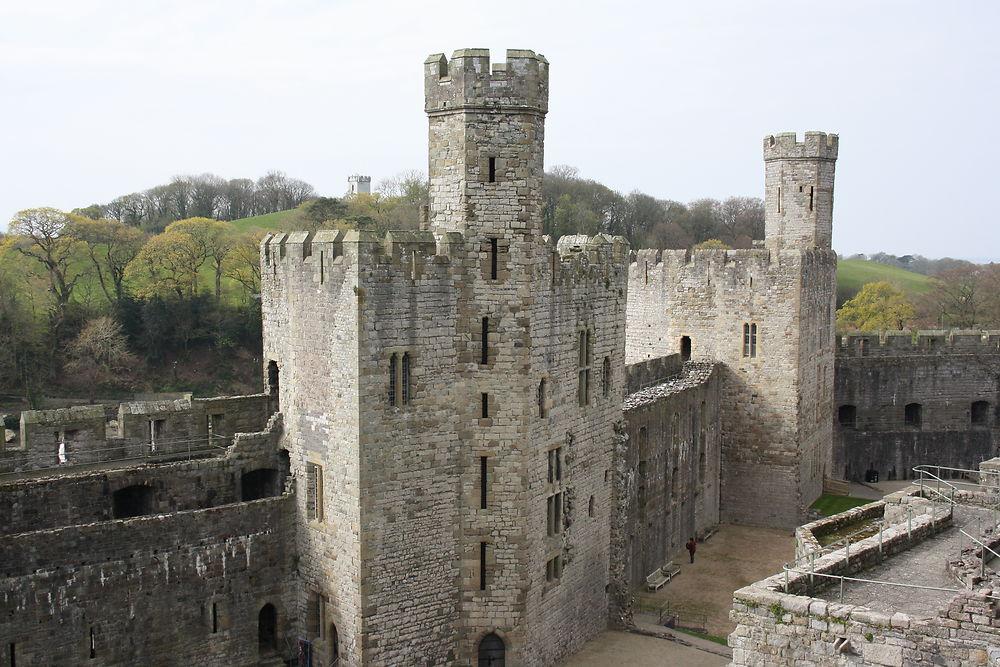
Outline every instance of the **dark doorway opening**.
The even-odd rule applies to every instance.
[[[274,400],[275,411],[277,411],[279,407],[279,369],[277,364],[273,359],[268,362],[267,380],[268,378],[268,393]]]
[[[127,518],[153,514],[153,488],[143,485],[135,485],[116,490],[112,497],[113,517],[117,519]]]
[[[691,338],[688,336],[682,336],[680,341],[681,347],[681,354],[683,362],[690,361],[691,357]]]
[[[275,607],[269,603],[261,608],[258,619],[258,635],[259,651],[262,653],[277,651],[277,615]]]
[[[241,499],[245,502],[279,495],[279,471],[275,469],[256,469],[244,473],[241,478]]]
[[[494,633],[490,633],[481,640],[478,650],[478,667],[504,667],[505,663],[505,645],[502,639]]]
[[[339,664],[339,636],[337,628],[335,624],[331,623],[329,630],[330,656],[331,658],[330,665],[335,665]]]

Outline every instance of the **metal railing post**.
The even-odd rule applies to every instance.
[[[839,599],[840,603],[843,603],[844,599],[844,578],[842,575],[840,578],[840,595]]]
[[[879,526],[879,550],[880,558],[884,557],[883,554],[883,541],[884,519]]]

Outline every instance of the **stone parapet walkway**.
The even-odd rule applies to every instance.
[[[866,607],[889,614],[900,612],[908,614],[915,618],[928,618],[936,616],[961,587],[946,571],[947,561],[959,553],[963,544],[967,546],[970,541],[958,532],[963,527],[968,534],[977,535],[981,527],[985,528],[994,518],[994,511],[973,507],[956,505],[952,527],[888,559],[881,564],[854,575],[858,578],[951,589],[951,591],[938,591],[872,583],[844,582],[842,602]],[[841,602],[841,588],[837,582],[827,588],[814,596],[834,602]]]

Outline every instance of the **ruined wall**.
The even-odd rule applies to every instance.
[[[628,438],[624,464],[625,472],[618,481],[619,492],[625,496],[628,508],[625,518],[627,577],[630,586],[642,586],[646,576],[669,561],[680,551],[689,537],[701,537],[706,530],[719,522],[719,474],[721,458],[720,389],[720,372],[714,364],[693,362],[685,365],[681,373],[672,378],[630,394],[625,399],[625,415],[628,426]],[[628,366],[628,375],[633,376],[632,366]]]
[[[294,529],[289,511],[292,495],[203,510],[89,524],[0,537],[0,659],[10,664],[70,664],[132,665],[137,664],[208,664],[253,665],[258,663],[258,613],[265,603],[273,604],[278,612],[278,633],[282,646],[295,638],[286,620],[290,604],[291,551]]]
[[[882,479],[907,479],[912,477],[912,467],[921,463],[971,469],[980,461],[996,455],[1000,424],[998,413],[1000,385],[1000,352],[997,347],[998,335],[975,332],[891,332],[883,337],[876,333],[858,333],[843,337],[837,351],[834,414],[838,416],[834,444],[836,472],[848,479],[863,479],[868,470],[876,470]],[[908,419],[906,405],[919,404],[919,415],[911,408]]]
[[[50,410],[21,412],[19,437],[16,442],[0,448],[0,473],[32,471],[61,468],[125,459],[136,459],[187,453],[212,446],[225,447],[234,434],[260,432],[270,416],[268,395],[255,395],[199,399],[183,398],[81,406]],[[212,437],[209,441],[210,425]]]

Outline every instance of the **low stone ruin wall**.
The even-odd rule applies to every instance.
[[[881,518],[885,510],[885,501],[875,501],[871,503],[852,508],[846,511],[805,524],[795,529],[796,558],[806,557],[810,554],[821,552],[824,548],[817,538],[839,530],[845,526],[871,519]]]

